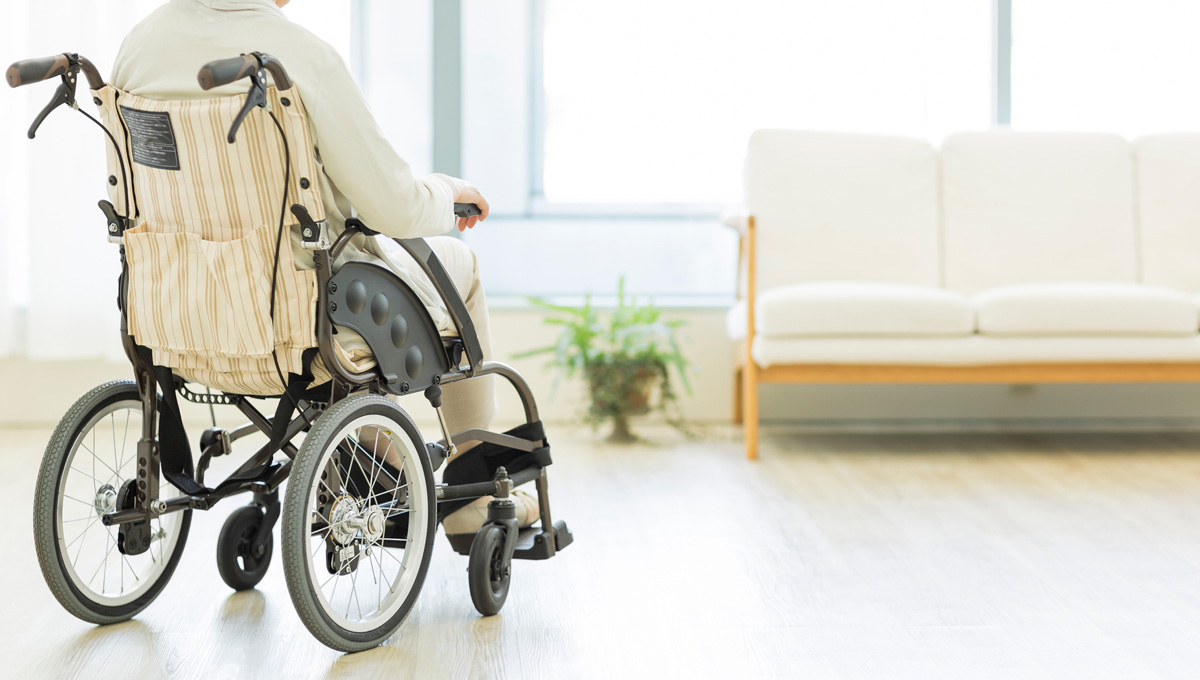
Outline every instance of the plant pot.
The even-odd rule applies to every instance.
[[[636,439],[629,426],[629,418],[648,414],[653,407],[655,389],[663,373],[663,367],[656,362],[618,357],[597,361],[587,366],[586,371],[591,403],[589,415],[596,421],[612,420],[614,428],[608,439],[612,442],[630,442]]]

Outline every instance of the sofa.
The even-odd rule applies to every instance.
[[[922,139],[785,130],[759,130],[751,136],[745,161],[745,207],[722,217],[740,235],[738,300],[728,314],[728,334],[739,344],[734,416],[744,424],[747,457],[755,458],[758,444],[758,386],[762,383],[1020,383],[1200,381],[1200,134],[1162,134],[1131,141],[1109,134],[991,132],[952,134],[937,148]]]

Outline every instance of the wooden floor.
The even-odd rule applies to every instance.
[[[0,525],[4,603],[0,620],[0,677],[157,678],[161,677],[596,678],[1195,678],[1200,670],[1200,434],[805,434],[766,429],[760,462],[745,462],[735,430],[719,431],[690,443],[667,431],[652,431],[657,444],[611,449],[583,430],[556,433],[552,486],[555,515],[571,523],[577,542],[549,563],[517,563],[509,602],[500,617],[478,618],[469,602],[464,561],[441,538],[417,611],[388,645],[346,657],[320,646],[305,630],[292,609],[278,561],[258,590],[234,595],[221,583],[214,564],[214,538],[236,498],[197,516],[180,568],[160,599],[135,621],[100,629],[75,620],[58,606],[43,583],[33,554],[30,498],[45,431],[0,431],[0,493],[9,509]]]

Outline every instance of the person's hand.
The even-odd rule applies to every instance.
[[[477,205],[480,210],[480,216],[461,217],[457,219],[457,228],[461,232],[474,227],[477,223],[486,219],[489,213],[489,205],[487,201],[475,186],[467,184],[459,190],[454,202],[458,203],[472,203]]]

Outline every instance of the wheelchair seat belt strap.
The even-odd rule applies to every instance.
[[[161,470],[164,477],[184,494],[193,495],[207,493],[212,490],[198,484],[192,476],[191,447],[183,424],[175,389],[174,377],[170,368],[155,365],[153,370],[162,395],[159,401],[159,425],[158,429]]]

